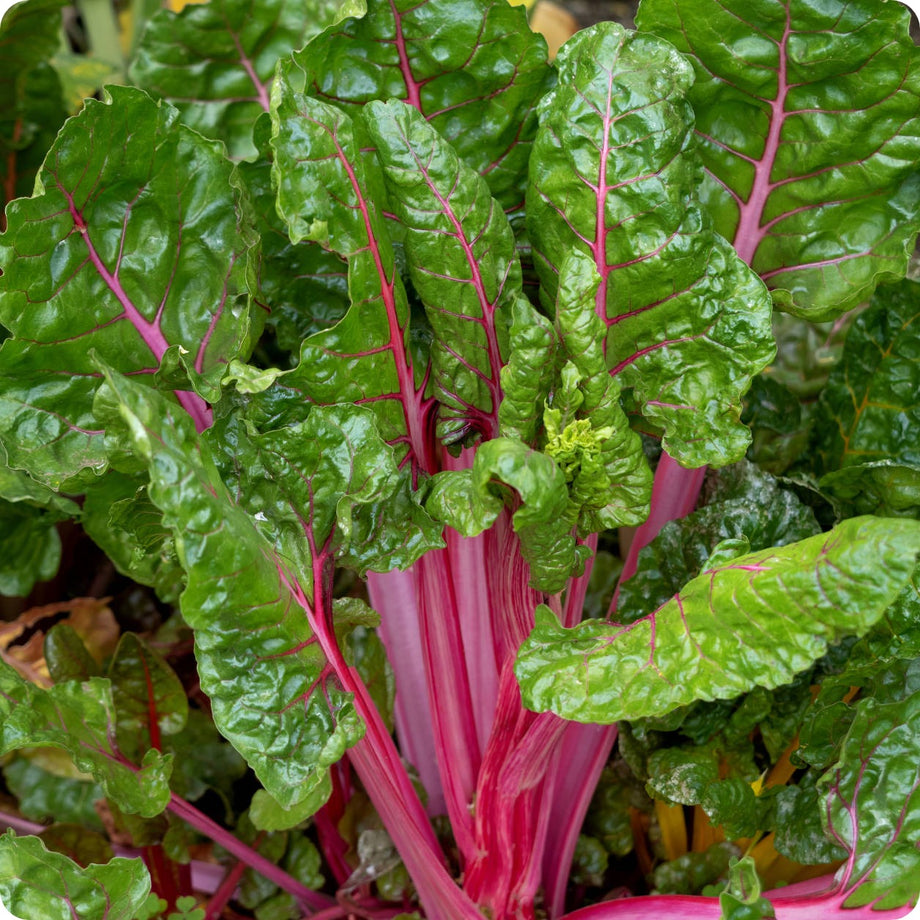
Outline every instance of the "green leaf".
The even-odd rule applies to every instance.
[[[612,23],[600,23],[569,40],[558,56],[559,84],[540,103],[540,127],[531,160],[526,212],[536,265],[547,297],[553,297],[565,255],[573,248],[591,257],[602,279],[594,308],[606,327],[604,346],[606,365],[648,427],[663,432],[663,447],[685,466],[724,465],[741,456],[749,441],[749,431],[740,424],[741,398],[752,377],[773,358],[769,297],[765,287],[713,230],[696,197],[699,166],[692,149],[693,116],[685,97],[692,79],[690,67],[673,48],[653,36],[629,32]]]
[[[879,282],[903,277],[917,232],[920,194],[915,168],[918,151],[920,77],[917,50],[908,32],[910,15],[900,4],[861,0],[846,3],[809,0],[736,6],[712,0],[645,0],[636,22],[670,41],[692,61],[697,81],[687,96],[696,110],[699,151],[706,168],[701,191],[717,228],[767,282],[779,307],[811,320],[831,319],[865,300]]]
[[[184,619],[194,631],[201,686],[211,700],[215,724],[254,769],[265,788],[288,810],[328,789],[327,770],[364,731],[325,654],[331,650],[331,544],[337,521],[347,523],[353,504],[384,500],[397,479],[392,454],[379,438],[370,412],[359,407],[314,407],[304,423],[252,437],[242,425],[235,429],[236,468],[222,457],[228,484],[222,482],[209,446],[220,431],[199,443],[190,419],[154,392],[109,372],[106,377],[127,431],[121,432],[150,466],[150,496],[174,532],[178,554],[189,579],[181,600]]]
[[[752,432],[752,443],[747,454],[747,458],[772,475],[780,475],[787,470],[806,448],[812,425],[810,407],[803,405],[791,390],[772,376],[761,375],[755,377],[745,399],[745,407],[741,420],[750,427]]]
[[[111,843],[102,834],[76,823],[55,823],[40,833],[40,839],[49,850],[68,856],[81,866],[86,867],[93,863],[99,864],[107,862],[113,858],[114,854]]]
[[[21,749],[49,746],[66,751],[79,771],[92,775],[103,787],[107,796],[127,812],[149,817],[161,813],[169,800],[168,780],[172,767],[172,757],[162,757],[155,751],[149,751],[140,766],[135,766],[125,759],[115,745],[116,714],[109,682],[101,678],[63,683],[44,690],[22,679],[10,666],[0,664],[0,754]]]
[[[17,756],[3,766],[3,778],[10,791],[17,799],[17,806],[22,815],[30,820],[42,823],[50,821],[72,822],[83,827],[101,831],[104,827],[94,807],[95,801],[104,797],[105,793],[99,784],[88,779],[76,779],[51,773],[27,756]]]
[[[112,695],[116,709],[116,736],[119,749],[130,759],[138,761],[149,748],[162,749],[162,736],[177,734],[185,726],[189,712],[188,699],[179,678],[161,655],[136,634],[128,632],[122,635],[107,673],[112,686]]]
[[[101,676],[99,667],[76,630],[69,623],[57,623],[46,634],[43,648],[43,652],[50,676],[55,684],[71,680],[83,681],[96,676]]]
[[[680,520],[669,522],[649,544],[640,551],[637,573],[619,586],[618,616],[622,622],[632,622],[663,604],[701,571],[715,566],[708,563],[711,553],[721,541],[745,538],[753,551],[791,543],[816,534],[820,530],[812,512],[791,491],[782,488],[773,477],[749,463],[745,462],[724,469],[709,481],[711,490],[708,503],[698,510]]]
[[[61,555],[61,542],[55,526],[56,517],[29,506],[0,500],[0,595],[13,596],[27,596],[36,582],[49,580],[57,573]]]
[[[832,372],[820,399],[815,423],[818,472],[825,474],[818,484],[851,507],[868,512],[883,509],[893,514],[914,513],[920,506],[920,449],[915,435],[920,419],[920,283],[905,280],[896,285],[879,288],[868,309],[860,314],[848,332],[841,360]]]
[[[60,80],[48,61],[58,47],[64,0],[30,0],[4,8],[0,28],[0,156],[0,230],[6,225],[2,213],[8,199],[31,194],[35,174],[67,113],[62,105]]]
[[[845,902],[847,908],[871,903],[880,911],[915,902],[920,889],[920,855],[915,844],[920,832],[920,806],[916,745],[920,723],[920,693],[915,693],[905,700],[892,703],[878,703],[872,699],[862,700],[841,750],[839,759],[820,781],[819,788],[827,797],[827,832],[852,854],[843,880],[846,888],[852,892]]]
[[[569,513],[569,499],[563,472],[551,458],[514,439],[496,438],[482,444],[476,452],[471,469],[438,473],[433,479],[425,508],[464,536],[475,536],[492,525],[510,497],[509,486],[520,497],[520,505],[512,516],[513,529],[521,541],[521,553],[531,568],[531,583],[536,589],[551,593],[561,591],[570,576],[580,572],[584,564],[584,547],[577,545],[572,531],[574,523]]]
[[[342,17],[345,3],[334,0],[313,0],[308,4],[291,0],[215,0],[206,4],[189,4],[178,14],[163,8],[148,21],[130,71],[136,85],[168,100],[179,110],[183,122],[206,136],[223,141],[234,159],[251,156],[256,150],[252,142],[253,125],[260,114],[269,110],[269,90],[277,61],[301,46]]]
[[[372,100],[399,99],[417,108],[469,166],[486,178],[493,194],[505,209],[521,205],[523,185],[535,127],[534,104],[552,83],[545,41],[529,29],[523,10],[479,0],[394,0],[369,0],[365,17],[347,19],[315,40],[293,58],[299,70],[298,89],[347,109],[353,114],[357,107]]]
[[[364,119],[384,173],[389,201],[405,231],[406,254],[412,283],[426,310],[434,336],[431,354],[433,391],[440,402],[438,436],[446,445],[478,436],[487,439],[497,435],[501,368],[508,358],[508,333],[514,301],[523,298],[521,271],[511,227],[499,204],[491,197],[485,180],[461,160],[457,153],[413,107],[394,101],[388,103],[372,102],[363,109]]]
[[[245,288],[251,239],[242,222],[241,206],[222,147],[177,123],[177,111],[132,88],[112,86],[101,103],[91,99],[79,116],[69,120],[56,140],[37,182],[36,195],[8,207],[8,230],[0,236],[0,321],[14,334],[0,349],[0,421],[11,467],[29,470],[35,479],[55,488],[89,483],[106,465],[101,432],[92,416],[92,398],[100,379],[90,354],[92,349],[123,371],[150,380],[169,348],[184,349],[196,392],[180,392],[178,398],[204,428],[210,419],[204,399],[215,400],[226,361],[248,351],[251,332]]]
[[[431,469],[434,463],[425,434],[433,402],[425,399],[427,356],[416,362],[409,339],[409,304],[397,270],[393,248],[379,208],[383,195],[381,171],[372,156],[362,154],[353,120],[330,105],[296,93],[283,69],[273,88],[273,181],[277,187],[277,210],[286,223],[292,241],[313,240],[348,260],[349,311],[338,324],[303,341],[298,368],[279,380],[267,397],[274,427],[302,415],[303,400],[323,404],[342,402],[365,404],[375,413],[382,436],[400,447],[399,461],[408,454],[414,466]]]
[[[845,858],[847,853],[825,833],[825,807],[824,798],[814,786],[814,776],[810,775],[796,785],[790,785],[777,788],[774,793],[775,807],[775,834],[774,843],[777,851],[788,858],[805,865],[817,865],[829,863]]]
[[[856,518],[844,522],[829,533],[744,556],[721,568],[703,572],[672,599],[629,627],[591,621],[567,631],[545,607],[538,609],[536,629],[521,647],[515,668],[526,706],[539,712],[548,710],[577,721],[606,723],[663,714],[695,700],[729,699],[756,686],[775,689],[823,655],[830,643],[848,635],[862,635],[879,619],[913,572],[920,541],[920,523],[895,519]]]
[[[730,860],[738,855],[738,848],[730,843],[723,842],[714,844],[702,852],[690,852],[655,868],[652,879],[655,893],[692,895],[701,893],[704,887],[714,883],[721,877],[727,874]]]
[[[719,896],[719,903],[724,920],[768,920],[775,917],[774,905],[761,894],[762,888],[754,861],[750,855],[738,860],[730,860],[728,882],[725,889]]]
[[[16,917],[49,920],[132,920],[146,899],[150,890],[150,878],[141,860],[117,857],[102,865],[91,865],[84,869],[64,855],[47,850],[41,840],[35,837],[15,837],[11,831],[0,838],[0,903]]]

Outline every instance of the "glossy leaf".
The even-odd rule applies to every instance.
[[[62,105],[60,80],[48,61],[58,46],[63,0],[29,0],[29,2],[13,4],[11,9],[4,8],[0,25],[0,231],[6,226],[2,210],[10,199],[30,194],[35,174],[67,113]]]
[[[166,806],[169,797],[168,778],[172,768],[171,759],[150,751],[140,766],[133,765],[114,747],[116,717],[109,682],[101,678],[63,683],[44,690],[24,680],[6,664],[0,663],[0,753],[26,748],[49,746],[66,751],[79,771],[91,774],[105,789],[106,795],[126,811],[147,817],[159,814]]]
[[[827,796],[827,830],[831,837],[851,854],[846,866],[844,886],[852,891],[844,905],[855,906],[871,903],[878,909],[893,908],[914,902],[920,892],[920,857],[916,845],[920,828],[920,801],[916,741],[920,727],[920,694],[916,693],[903,701],[885,704],[868,699],[861,702],[840,754],[840,759],[822,779],[820,787]]]
[[[133,760],[138,761],[148,749],[163,750],[163,736],[179,733],[186,723],[189,711],[188,698],[179,678],[160,654],[137,635],[129,632],[123,634],[107,671],[107,675],[112,685],[112,694],[116,709],[116,735],[119,747],[123,754]]]
[[[389,201],[404,229],[408,266],[414,289],[424,305],[434,336],[431,355],[433,391],[440,401],[438,435],[446,445],[477,435],[486,439],[497,435],[501,370],[508,357],[508,333],[514,300],[522,298],[520,265],[510,224],[481,176],[471,169],[415,108],[395,101],[385,104],[373,101],[364,108],[364,117],[384,173]]]
[[[178,108],[183,122],[208,137],[224,141],[232,158],[249,157],[256,151],[252,141],[253,125],[260,114],[269,110],[269,93],[276,63],[338,20],[348,4],[333,0],[313,0],[308,4],[286,0],[259,0],[215,0],[206,4],[189,4],[177,14],[165,8],[153,16],[146,27],[130,71],[136,85],[166,99]]]
[[[169,350],[187,378],[178,399],[203,428],[210,418],[203,398],[217,399],[216,385],[226,361],[248,349],[250,331],[245,287],[250,241],[242,225],[238,196],[220,147],[177,123],[177,112],[134,89],[114,86],[103,102],[89,101],[80,116],[68,121],[47,158],[35,196],[8,208],[8,229],[0,238],[0,320],[13,334],[1,350],[0,418],[11,465],[54,487],[90,482],[105,465],[101,433],[92,416],[92,396],[100,380],[89,353],[93,349],[126,372],[151,379]]]
[[[69,680],[83,681],[95,676],[102,676],[99,668],[77,631],[69,623],[57,623],[48,632],[45,638],[43,650],[50,677],[54,683],[62,683]]]
[[[558,55],[559,85],[540,102],[540,127],[531,161],[527,211],[536,264],[547,296],[553,297],[564,257],[573,247],[591,257],[602,279],[594,309],[607,328],[604,348],[607,366],[652,431],[663,431],[664,448],[685,466],[723,465],[740,456],[750,436],[739,422],[741,398],[751,379],[773,357],[769,297],[763,285],[714,231],[696,196],[698,164],[692,149],[693,115],[685,96],[693,77],[689,65],[670,46],[649,35],[629,33],[613,23],[602,23],[573,37]]]
[[[879,282],[903,277],[917,232],[920,213],[920,188],[914,167],[920,148],[920,57],[908,30],[910,15],[898,4],[861,0],[826,4],[817,0],[766,0],[755,4],[721,3],[716,0],[646,0],[637,19],[638,25],[669,40],[692,61],[697,79],[688,97],[695,108],[700,155],[707,169],[702,192],[719,232],[732,241],[740,255],[766,280],[779,307],[811,321],[833,318],[866,299]]]
[[[0,903],[13,915],[26,920],[39,917],[43,920],[132,920],[145,901],[150,890],[150,878],[141,860],[117,857],[103,865],[93,865],[83,868],[63,854],[48,851],[37,837],[15,837],[11,831],[0,838]]]
[[[537,627],[521,648],[515,668],[526,705],[540,712],[550,709],[567,718],[605,723],[662,714],[696,700],[729,699],[756,686],[772,688],[782,685],[825,653],[829,643],[848,635],[862,635],[876,622],[910,577],[920,545],[920,523],[895,519],[856,518],[844,522],[832,531],[789,545],[746,555],[720,568],[703,572],[667,603],[631,626],[592,622],[565,631],[545,607],[538,610]]]
[[[413,464],[429,470],[433,464],[425,433],[427,415],[433,407],[424,397],[426,361],[416,368],[409,339],[409,306],[379,204],[383,200],[382,177],[375,161],[361,154],[352,120],[330,105],[295,92],[288,75],[282,71],[273,89],[273,181],[277,187],[277,210],[286,223],[292,241],[314,240],[347,260],[351,308],[338,325],[310,337],[302,344],[299,367],[281,380],[275,389],[291,393],[288,412],[300,415],[303,398],[322,404],[349,402],[368,405],[375,413],[382,436],[394,444],[400,444],[400,460],[408,452]]]
[[[77,779],[52,773],[30,757],[28,751],[15,757],[3,767],[3,778],[11,793],[16,796],[18,807],[24,817],[37,822],[61,821],[76,823],[95,830],[102,830],[102,824],[93,803],[106,795],[101,786],[90,778]]]
[[[534,105],[553,81],[544,40],[529,29],[522,10],[482,0],[395,0],[369,0],[364,18],[349,18],[320,36],[294,57],[300,90],[352,111],[368,101],[398,99],[418,109],[468,165],[485,177],[493,194],[505,209],[521,205],[528,159],[536,125]]]
[[[0,500],[0,579],[0,595],[11,596],[27,596],[36,582],[48,580],[57,573],[61,552],[60,538],[55,527],[55,518],[37,509]]]
[[[781,487],[773,477],[745,462],[725,469],[711,480],[709,501],[703,507],[678,521],[669,522],[653,540],[640,551],[638,572],[619,587],[618,614],[622,622],[632,622],[663,604],[705,568],[712,568],[711,553],[720,541],[745,537],[751,550],[758,551],[804,539],[821,531],[812,511],[791,492]]]
[[[370,412],[352,407],[314,408],[305,422],[270,433],[247,443],[245,430],[236,431],[240,463],[229,489],[221,480],[207,443],[198,443],[191,421],[156,394],[123,377],[107,376],[126,430],[122,433],[150,466],[150,495],[174,532],[179,556],[189,579],[182,597],[182,615],[195,632],[201,688],[210,696],[216,725],[245,758],[270,793],[287,809],[311,799],[317,808],[328,794],[327,768],[363,735],[363,727],[324,654],[332,616],[327,578],[331,568],[330,545],[337,518],[346,522],[351,504],[380,499],[395,482],[395,464],[376,432]]]

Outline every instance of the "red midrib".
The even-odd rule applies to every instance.
[[[776,98],[770,102],[770,125],[761,158],[755,167],[754,180],[749,198],[740,208],[740,217],[733,242],[734,247],[741,258],[751,267],[757,249],[765,234],[762,224],[764,213],[769,196],[773,188],[771,177],[779,147],[781,134],[785,118],[785,105],[789,87],[787,81],[787,44],[791,29],[789,8],[787,3],[784,32],[778,43],[777,89]]]

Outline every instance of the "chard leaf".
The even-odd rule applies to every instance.
[[[746,555],[720,568],[703,572],[669,601],[631,626],[586,621],[573,629],[564,629],[546,607],[538,609],[536,629],[521,647],[515,668],[526,706],[537,711],[549,710],[576,721],[604,723],[664,714],[696,700],[730,699],[757,686],[772,689],[788,682],[825,653],[829,644],[849,635],[862,635],[878,620],[912,574],[920,544],[920,524],[913,521],[864,517],[847,520],[828,534],[819,534],[785,547],[773,548]]]
[[[253,126],[260,114],[269,110],[269,91],[277,61],[303,45],[341,17],[344,3],[337,0],[313,0],[308,4],[291,0],[214,0],[205,4],[188,4],[178,14],[161,8],[147,23],[130,72],[136,85],[168,100],[179,110],[183,122],[208,137],[224,141],[233,158],[249,157],[256,151],[252,141]]]
[[[524,11],[493,0],[368,0],[366,17],[348,19],[327,31],[294,56],[300,90],[343,107],[353,114],[357,107],[372,100],[400,99],[419,110],[468,166],[485,177],[493,194],[505,209],[519,206],[523,200],[524,179],[536,124],[534,104],[552,83],[545,41],[528,28]]]
[[[824,473],[818,484],[847,506],[870,511],[882,509],[895,514],[912,513],[920,508],[920,445],[916,436],[920,417],[920,283],[906,280],[896,285],[878,289],[868,309],[860,314],[848,332],[841,360],[831,374],[816,413],[814,449],[817,453],[818,473]]]
[[[3,211],[8,199],[31,194],[35,174],[66,115],[62,101],[60,80],[48,61],[58,48],[63,0],[30,0],[30,2],[5,5],[0,24],[0,151],[0,231],[6,226]]]
[[[920,192],[915,166],[918,153],[920,76],[917,50],[908,32],[910,14],[896,3],[794,0],[745,4],[703,0],[645,0],[636,22],[670,41],[691,59],[697,79],[688,96],[696,111],[700,155],[706,168],[702,193],[719,232],[732,241],[740,255],[766,280],[779,307],[809,320],[831,319],[865,300],[879,282],[903,277],[917,232]]]
[[[40,918],[44,920],[133,920],[147,898],[151,888],[148,872],[141,860],[116,857],[102,865],[94,864],[83,868],[63,854],[49,851],[38,837],[15,837],[11,831],[0,837],[0,904],[17,918]]]
[[[112,417],[105,421],[149,463],[151,497],[174,532],[178,554],[189,581],[180,601],[184,618],[194,631],[201,686],[210,698],[216,726],[245,758],[268,791],[284,808],[318,807],[329,793],[328,767],[362,736],[364,727],[327,656],[337,651],[332,630],[331,586],[333,533],[338,519],[346,521],[355,502],[382,500],[397,481],[394,460],[375,430],[372,413],[359,407],[315,407],[304,422],[260,436],[248,436],[244,425],[234,429],[237,470],[224,461],[227,484],[221,480],[210,445],[220,438],[220,430],[199,442],[190,419],[157,393],[107,371],[107,385],[116,401],[125,429]]]
[[[342,402],[367,404],[374,412],[382,435],[391,443],[400,445],[399,461],[408,456],[415,468],[432,469],[434,462],[425,436],[426,418],[433,405],[425,397],[425,367],[416,368],[409,342],[409,308],[405,290],[397,271],[392,244],[379,209],[383,179],[373,158],[361,154],[352,119],[328,104],[296,93],[283,70],[273,88],[273,173],[279,214],[285,220],[292,241],[313,240],[346,259],[351,307],[343,319],[332,328],[313,335],[302,343],[299,367],[280,380],[269,397],[276,402],[274,425],[302,415],[303,400],[323,404]],[[286,404],[280,394],[290,394]]]
[[[506,438],[496,438],[482,444],[476,452],[471,469],[438,473],[433,478],[426,508],[437,517],[466,537],[476,536],[492,525],[511,496],[508,487],[516,492],[520,502],[512,517],[513,528],[520,540],[522,556],[530,566],[532,586],[550,594],[562,590],[570,576],[580,572],[584,564],[584,547],[576,543],[565,476],[559,466],[547,455],[533,450],[521,442]]]
[[[79,771],[91,774],[104,788],[106,795],[125,811],[149,817],[163,812],[169,798],[168,780],[172,767],[171,757],[162,757],[155,751],[148,752],[140,768],[127,760],[115,746],[116,713],[109,681],[99,678],[58,684],[45,690],[23,679],[8,665],[0,662],[0,755],[18,749],[48,746],[66,751]]]
[[[254,296],[261,307],[269,312],[265,323],[274,330],[279,346],[297,356],[304,338],[339,321],[349,306],[346,264],[338,254],[324,250],[319,243],[303,240],[295,244],[290,241],[286,226],[276,212],[275,195],[271,180],[272,161],[270,145],[271,122],[267,114],[257,122],[254,139],[259,155],[255,162],[238,164],[238,172],[252,198],[255,226],[261,240],[257,273],[258,287]]]
[[[612,23],[601,23],[568,41],[557,59],[560,82],[540,103],[540,127],[531,160],[526,212],[536,265],[547,295],[554,296],[564,257],[573,248],[591,257],[602,279],[594,308],[606,327],[604,348],[607,367],[652,431],[663,431],[664,449],[685,466],[724,465],[741,456],[750,436],[739,420],[742,396],[751,379],[773,357],[769,295],[761,282],[713,230],[696,197],[699,165],[692,151],[693,112],[684,98],[693,77],[690,67],[673,48],[653,36],[629,32]]]
[[[837,761],[820,781],[819,788],[827,797],[827,831],[831,838],[850,853],[843,880],[844,887],[851,892],[845,903],[846,908],[869,904],[880,911],[915,902],[920,889],[920,854],[915,843],[920,837],[920,798],[917,759],[917,738],[920,731],[920,693],[915,693],[902,701],[881,704],[872,699],[861,700]]]
[[[668,522],[651,542],[641,550],[636,575],[620,584],[617,611],[623,622],[632,622],[648,614],[664,603],[704,569],[716,567],[710,562],[712,552],[721,541],[747,539],[751,550],[757,551],[798,541],[821,532],[813,512],[790,491],[782,488],[773,477],[745,461],[722,470],[709,480],[710,496],[707,505],[679,520]]]
[[[54,523],[60,518],[27,505],[0,500],[0,596],[27,596],[36,582],[50,579],[57,573],[61,555],[61,541]]]
[[[90,483],[106,464],[101,432],[92,416],[92,399],[100,377],[89,353],[91,348],[126,372],[151,380],[170,348],[181,352],[187,380],[177,398],[203,428],[210,420],[205,400],[218,398],[217,384],[227,360],[248,349],[249,323],[244,288],[250,242],[241,225],[241,213],[228,164],[219,147],[178,123],[176,111],[133,88],[112,86],[103,102],[92,101],[62,129],[40,173],[35,196],[8,207],[8,229],[0,238],[0,320],[15,336],[3,343],[0,385],[0,417],[11,466],[29,470],[36,479],[55,488]]]
[[[406,254],[412,283],[426,310],[434,337],[431,353],[433,393],[440,400],[438,434],[443,443],[450,444],[477,436],[486,439],[497,436],[501,370],[508,357],[508,332],[514,301],[522,299],[520,267],[512,229],[498,203],[491,197],[485,179],[461,161],[456,152],[413,107],[395,101],[385,104],[372,101],[362,112],[383,169],[389,201],[405,231]]]
[[[87,828],[101,831],[103,826],[93,803],[106,795],[101,786],[88,778],[77,779],[52,773],[33,761],[26,752],[3,765],[3,779],[10,791],[17,798],[17,806],[21,814],[30,820],[42,823],[53,821],[73,822]]]
[[[181,681],[162,656],[137,635],[129,632],[122,635],[106,674],[112,685],[112,694],[116,709],[116,736],[119,748],[125,756],[137,762],[150,747],[162,751],[162,736],[176,734],[185,726],[189,715],[188,699]]]

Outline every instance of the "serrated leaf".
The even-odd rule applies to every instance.
[[[912,574],[920,544],[920,523],[895,519],[855,518],[844,522],[828,534],[820,534],[797,543],[744,556],[719,569],[703,572],[666,604],[630,626],[590,622],[566,631],[544,606],[538,611],[537,627],[521,648],[515,668],[526,706],[537,711],[551,710],[577,721],[606,723],[663,714],[695,700],[729,699],[756,686],[775,689],[823,655],[829,644],[847,635],[862,635],[878,620]]]
[[[371,100],[399,99],[418,109],[470,167],[485,177],[494,195],[505,209],[521,205],[523,185],[535,127],[534,104],[553,82],[544,40],[529,29],[523,11],[502,3],[487,3],[480,0],[397,0],[393,2],[370,0],[365,17],[347,19],[315,40],[293,58],[299,70],[298,89],[352,110]]]
[[[35,837],[15,837],[11,831],[0,837],[0,903],[16,917],[49,920],[132,920],[145,901],[150,890],[150,878],[141,860],[117,857],[103,865],[91,865],[84,869],[67,857],[47,850],[41,840]]]
[[[920,829],[920,777],[918,773],[917,738],[920,731],[920,694],[916,693],[901,702],[879,703],[871,699],[861,701],[837,761],[820,781],[819,790],[827,796],[827,833],[850,853],[841,887],[851,893],[844,903],[848,908],[871,903],[877,909],[895,908],[915,901],[920,893],[920,857],[916,845]]]
[[[714,0],[646,0],[636,20],[640,26],[669,40],[692,61],[697,80],[688,97],[696,110],[699,151],[706,168],[702,193],[717,228],[767,282],[779,307],[805,319],[820,320],[834,318],[867,298],[878,282],[903,277],[917,231],[920,197],[915,165],[920,147],[918,51],[908,33],[909,15],[899,4],[868,1],[823,3],[819,0],[767,1],[754,5]]]
[[[692,79],[690,67],[673,48],[650,35],[629,32],[612,23],[601,23],[568,41],[557,59],[559,83],[540,103],[540,127],[531,160],[526,212],[536,265],[548,299],[553,296],[564,257],[573,247],[591,257],[602,279],[594,309],[607,327],[604,347],[607,366],[652,430],[663,430],[664,449],[686,466],[723,465],[741,456],[750,437],[739,421],[742,393],[773,356],[769,295],[761,282],[713,230],[696,197],[698,164],[692,149],[693,114],[685,98]]]
[[[112,86],[101,103],[91,99],[79,116],[68,121],[49,153],[34,195],[7,208],[8,229],[0,238],[0,320],[14,334],[0,349],[0,418],[11,467],[30,470],[34,478],[54,488],[90,482],[106,466],[101,432],[92,417],[92,398],[100,380],[90,354],[93,349],[124,371],[151,379],[170,346],[185,348],[198,393],[180,392],[177,398],[203,428],[210,419],[204,399],[216,399],[225,361],[248,350],[250,331],[245,287],[250,239],[243,225],[238,192],[232,185],[231,168],[220,148],[178,123],[176,111],[133,88]]]
[[[249,479],[225,465],[232,491],[222,482],[207,442],[198,442],[190,419],[169,405],[160,395],[125,378],[107,374],[108,385],[118,399],[131,442],[150,467],[150,495],[174,531],[179,557],[189,577],[182,599],[183,617],[194,630],[201,686],[211,699],[215,724],[245,758],[270,793],[285,808],[294,808],[327,784],[327,770],[364,732],[351,700],[326,656],[336,652],[331,633],[331,541],[337,518],[346,519],[354,503],[380,500],[395,483],[395,463],[377,434],[371,412],[355,407],[314,407],[305,422],[248,440],[244,427],[236,431],[239,459]]]
[[[140,766],[131,764],[114,745],[116,716],[109,682],[101,678],[92,678],[83,682],[68,682],[43,690],[24,680],[8,665],[0,663],[0,753],[29,748],[48,746],[66,751],[81,772],[90,773],[103,787],[107,795],[125,811],[146,816],[158,815],[165,808],[169,798],[168,780],[172,767],[171,759],[150,751]]]
[[[249,157],[256,151],[252,141],[253,125],[260,114],[269,110],[269,90],[277,61],[303,45],[342,17],[345,4],[336,0],[311,0],[310,4],[291,0],[217,0],[204,4],[189,4],[178,13],[162,8],[148,21],[130,71],[136,85],[175,104],[184,122],[205,136],[224,141],[233,158]]]

